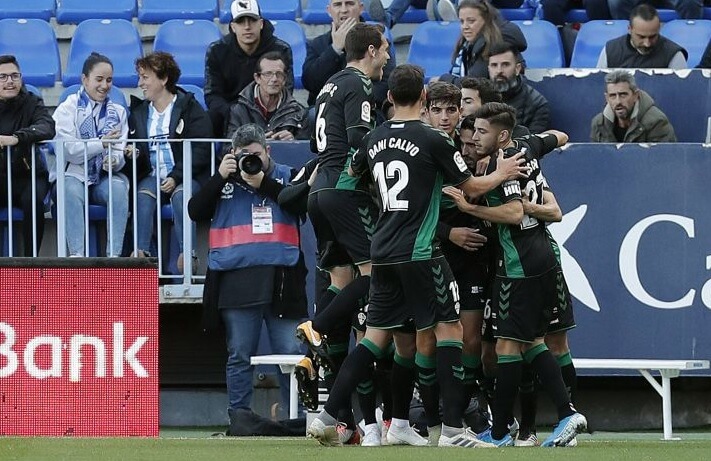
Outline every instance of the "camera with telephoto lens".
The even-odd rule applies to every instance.
[[[252,153],[246,150],[235,153],[235,160],[237,161],[238,171],[230,175],[230,179],[234,181],[242,181],[240,171],[244,171],[247,175],[254,175],[258,173],[262,170],[263,164],[261,159],[258,154]]]

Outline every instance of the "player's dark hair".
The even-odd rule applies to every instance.
[[[507,42],[502,41],[493,44],[490,46],[489,51],[487,55],[484,55],[488,58],[509,52],[511,52],[515,58],[515,62],[522,62],[523,58],[519,50],[515,47]]]
[[[173,94],[177,94],[177,82],[181,74],[181,71],[172,54],[161,51],[157,51],[148,54],[141,58],[136,59],[135,64],[136,70],[145,69],[150,70],[155,73],[159,79],[167,78],[166,85],[166,89]]]
[[[490,102],[501,102],[502,98],[501,94],[497,92],[492,81],[486,78],[465,77],[461,79],[461,84],[462,88],[471,89],[477,91],[482,104]]]
[[[510,134],[516,124],[516,110],[508,104],[495,102],[490,102],[483,105],[472,114],[469,116],[475,119],[479,118],[487,120],[490,124],[509,131]]]
[[[82,70],[82,74],[88,77],[91,72],[95,66],[101,63],[105,63],[109,65],[113,68],[113,65],[110,59],[106,56],[96,52],[92,52],[86,59],[83,64]]]
[[[0,58],[0,65],[3,64],[14,64],[18,69],[19,71],[20,67],[19,64],[15,56],[13,55],[1,55]]]
[[[380,48],[382,43],[384,28],[381,24],[370,24],[359,22],[347,33],[345,41],[345,46],[346,62],[351,62],[363,59],[366,55],[371,44],[376,50]]]
[[[436,102],[443,102],[446,104],[451,104],[460,107],[462,94],[460,89],[455,85],[445,82],[434,82],[428,85],[426,101],[426,106],[428,109]]]
[[[410,64],[397,65],[388,78],[388,85],[391,96],[395,104],[402,106],[410,106],[416,104],[420,99],[421,93],[424,87],[424,72],[422,68],[418,66]]]
[[[653,6],[645,3],[642,3],[637,6],[631,10],[629,21],[631,26],[633,19],[638,18],[644,21],[651,21],[654,19],[659,17],[657,9]]]
[[[470,114],[462,119],[460,126],[460,130],[466,130],[475,131],[475,119],[476,119],[473,114]]]
[[[286,71],[286,63],[284,57],[282,53],[278,51],[270,51],[260,56],[257,62],[256,71],[258,73],[262,72],[261,63],[266,60],[273,61],[281,61],[283,64]]]

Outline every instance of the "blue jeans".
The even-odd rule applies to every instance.
[[[633,8],[642,3],[649,3],[658,8],[675,9],[681,19],[701,19],[703,14],[703,0],[657,0],[649,2],[645,2],[642,0],[608,0],[610,11],[613,19],[628,19]]]
[[[300,345],[295,336],[295,332],[300,320],[283,319],[275,317],[271,312],[271,304],[257,307],[229,309],[222,309],[221,313],[226,329],[226,339],[228,355],[226,369],[227,390],[230,409],[250,409],[251,405],[253,389],[253,374],[254,368],[250,363],[251,356],[256,355],[263,321],[266,323],[272,354],[301,354]],[[290,383],[288,374],[283,374],[278,370],[282,408],[289,409],[289,397]]]
[[[156,192],[157,188],[155,176],[149,176],[139,181],[137,189],[137,247],[139,250],[148,251],[150,247],[154,229],[154,225],[156,217]],[[183,232],[184,220],[183,205],[184,201],[183,192],[183,184],[179,184],[172,192],[170,197],[170,201],[173,211],[173,223],[179,246],[180,253],[183,253]],[[193,193],[197,192],[200,186],[198,182],[193,180],[192,183]],[[192,223],[193,247],[195,247],[196,237],[195,225]],[[165,200],[161,200],[161,204],[165,204]],[[162,194],[164,199],[166,195]]]
[[[85,235],[84,208],[85,204],[84,183],[71,175],[65,178],[65,207],[67,244],[70,256],[75,255],[85,256]],[[128,193],[129,187],[128,180],[122,175],[113,174],[111,182],[111,191],[113,202],[112,208],[113,214],[109,215],[109,224],[107,228],[111,230],[112,242],[108,234],[106,252],[107,256],[121,256],[128,216]],[[89,186],[89,203],[108,206],[109,200],[109,176],[103,176],[97,184]]]

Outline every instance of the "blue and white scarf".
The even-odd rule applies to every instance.
[[[99,139],[120,126],[120,117],[116,109],[109,96],[101,103],[93,101],[82,87],[78,92],[77,113],[77,123],[81,139]],[[107,150],[89,160],[87,181],[88,185],[96,184],[99,180]],[[98,114],[98,120],[94,115],[94,108],[96,104],[101,104]]]

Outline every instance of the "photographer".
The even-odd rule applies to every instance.
[[[207,277],[204,292],[204,319],[211,328],[221,319],[225,326],[228,354],[226,369],[231,430],[233,434],[236,422],[251,406],[253,368],[250,364],[250,357],[256,354],[262,322],[266,323],[272,351],[276,354],[298,354],[301,350],[293,334],[300,319],[306,318],[305,266],[300,246],[300,224],[303,218],[279,206],[277,199],[279,193],[295,175],[295,170],[288,166],[275,163],[270,156],[264,131],[252,123],[238,128],[232,136],[232,149],[223,157],[218,171],[188,203],[189,217],[195,221],[210,221],[210,234]],[[283,408],[288,408],[289,394],[289,377],[279,372],[280,386]]]

